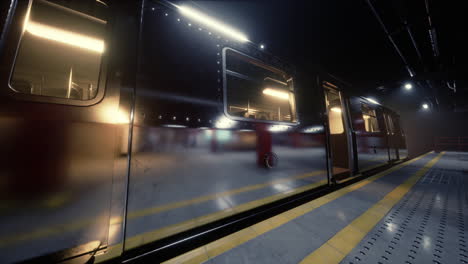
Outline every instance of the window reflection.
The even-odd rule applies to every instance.
[[[102,56],[105,51],[105,44],[104,37],[106,21],[78,11],[85,8],[81,8],[86,5],[89,12],[90,8],[89,0],[73,4],[72,8],[56,4],[49,1],[34,0],[24,21],[24,28],[10,84],[15,92],[30,94],[80,100],[91,100],[97,95]]]
[[[226,71],[227,110],[230,115],[250,119],[286,122],[296,122],[295,113],[295,101],[292,84],[292,81],[285,73],[264,64],[260,62],[229,49],[227,49],[225,55]]]
[[[378,132],[380,131],[377,118],[376,115],[376,111],[365,104],[362,104],[361,107],[363,117],[364,121],[365,127],[366,132]]]

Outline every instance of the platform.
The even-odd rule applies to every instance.
[[[338,190],[266,220],[253,225],[167,261],[164,263],[344,263],[348,264],[365,263],[468,263],[468,236],[466,226],[468,219],[468,152],[449,152],[435,153],[431,152],[393,167],[368,178]]]

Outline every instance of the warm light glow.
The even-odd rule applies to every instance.
[[[332,112],[341,113],[342,111],[340,107],[333,107],[330,109]]]
[[[363,118],[365,119],[369,119],[371,117],[368,115],[364,115],[363,113]]]
[[[117,109],[117,107],[106,107],[101,113],[102,118],[107,122],[109,123],[116,124],[129,124],[131,119],[130,114],[124,109]]]
[[[374,104],[379,104],[379,102],[374,99],[370,98],[366,98],[366,100]]]
[[[422,104],[422,108],[425,109],[429,109],[429,105],[427,103],[423,103],[425,104]]]
[[[193,9],[186,6],[176,6],[182,14],[208,27],[212,28],[229,36],[241,42],[249,42],[248,38],[242,33],[204,14],[198,11]]]
[[[100,53],[104,53],[104,41],[87,36],[72,32],[38,23],[37,22],[27,21],[25,26],[25,30],[35,36],[59,42],[73,46],[93,51]]]
[[[22,33],[24,33],[29,22],[30,17],[31,7],[29,7],[25,16],[25,20],[24,18]]]
[[[412,88],[412,84],[408,83],[406,83],[404,87],[405,87],[406,90],[411,90]]]
[[[225,129],[232,128],[236,123],[236,121],[230,119],[223,115],[216,121],[215,126],[215,127],[221,129]]]
[[[115,123],[120,124],[126,124],[130,123],[130,119],[129,114],[122,110],[118,110],[115,119]]]
[[[288,100],[289,98],[289,94],[286,92],[281,91],[269,88],[267,88],[263,90],[263,94],[264,94],[276,97],[282,99]]]

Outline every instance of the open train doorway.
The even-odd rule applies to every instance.
[[[352,164],[351,157],[351,153],[349,133],[348,111],[341,92],[332,84],[324,81],[323,86],[325,95],[326,111],[328,118],[330,149],[331,162],[332,182],[338,182],[349,177],[352,171],[351,164]]]

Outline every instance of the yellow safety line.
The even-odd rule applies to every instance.
[[[125,244],[125,250],[131,249],[162,238],[206,224],[236,214],[282,199],[286,197],[301,193],[318,187],[326,184],[328,180],[321,180],[321,181],[294,189],[286,192],[280,193],[260,199],[249,202],[221,211],[195,218],[169,226],[144,233],[126,239]]]
[[[429,154],[427,153],[418,157],[395,166],[389,169],[379,173],[371,177],[358,182],[302,205],[283,213],[236,232],[232,234],[212,242],[169,260],[163,263],[198,263],[206,261],[234,248],[248,241],[253,239],[262,234],[270,231],[294,219],[310,212],[353,191],[354,191],[368,184],[418,160]]]
[[[340,231],[320,247],[301,261],[302,264],[317,263],[326,263],[331,264],[341,262],[361,241],[374,227],[393,207],[397,203],[404,197],[422,176],[424,176],[431,167],[435,165],[445,152],[443,152],[424,165],[423,167],[411,176],[403,183],[389,193],[382,199]]]
[[[288,178],[283,178],[271,181],[265,183],[248,186],[237,189],[227,191],[204,196],[189,200],[173,203],[166,205],[134,211],[129,213],[128,218],[133,219],[144,216],[178,208],[203,202],[221,197],[264,188],[268,186],[293,180],[302,179],[323,174],[327,171],[315,171]],[[25,241],[37,239],[62,233],[77,230],[100,221],[99,219],[93,218],[88,219],[83,219],[70,223],[41,228],[28,232],[21,233],[3,237],[0,238],[0,248]],[[190,225],[191,220],[165,228],[161,229],[160,235],[167,234],[173,234],[179,230],[187,230],[187,228],[192,228],[201,224]],[[118,217],[111,220],[110,224],[117,224],[122,222],[122,217]],[[219,219],[228,212],[222,211],[219,218],[216,215],[215,219]],[[205,223],[210,218],[208,217],[199,220]],[[161,238],[160,236],[156,236],[157,238]],[[246,206],[245,204],[240,206]],[[263,199],[268,199],[268,197]],[[291,190],[295,191],[296,189]]]

